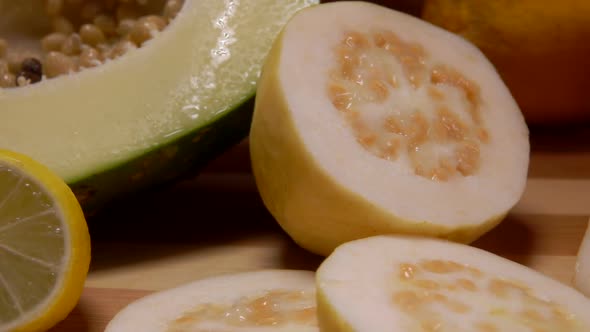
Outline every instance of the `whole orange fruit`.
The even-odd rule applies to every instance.
[[[559,123],[583,120],[590,120],[590,99],[588,93],[590,89],[590,0],[565,0],[561,1],[543,0],[494,0],[425,0],[421,18],[462,36],[472,42],[484,52],[496,67],[517,101],[529,123]]]

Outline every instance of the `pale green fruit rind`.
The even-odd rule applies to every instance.
[[[206,124],[191,131],[173,141],[133,158],[128,161],[100,171],[80,179],[68,183],[76,195],[85,212],[90,215],[100,210],[104,205],[127,197],[142,190],[155,189],[162,185],[166,185],[198,173],[202,167],[229,148],[242,140],[248,135],[252,112],[252,95],[239,106]]]
[[[21,171],[26,176],[33,174],[42,174],[41,178],[39,183],[54,200],[60,204],[59,208],[64,220],[72,221],[67,224],[69,237],[66,245],[69,249],[69,255],[75,259],[68,259],[68,265],[63,267],[63,271],[81,271],[84,273],[65,273],[59,284],[55,286],[60,290],[53,295],[53,301],[44,304],[50,309],[41,316],[12,331],[15,332],[22,332],[41,331],[56,324],[66,318],[77,304],[83,290],[91,259],[90,237],[84,214],[73,193],[61,178],[44,165],[26,155],[10,151],[2,150],[2,155],[8,157],[2,161]],[[60,305],[53,305],[59,301]]]
[[[280,225],[298,245],[316,254],[327,256],[340,244],[353,240],[380,234],[408,234],[425,235],[449,239],[457,242],[470,243],[497,225],[505,216],[507,212],[475,225],[469,225],[450,227],[421,220],[407,220],[388,212],[339,184],[337,180],[329,174],[312,158],[299,133],[300,128],[296,128],[285,96],[290,92],[282,90],[281,78],[279,74],[283,31],[274,43],[266,60],[258,86],[253,117],[249,139],[252,169],[259,192],[266,207]]]

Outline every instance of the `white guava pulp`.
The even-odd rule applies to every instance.
[[[524,191],[529,163],[528,129],[517,105],[494,68],[476,47],[455,35],[408,15],[365,2],[335,2],[307,8],[299,12],[287,23],[267,58],[258,87],[250,140],[253,171],[264,202],[275,218],[297,243],[311,251],[325,255],[338,245],[350,240],[383,233],[403,233],[424,234],[466,242],[472,241],[497,224],[517,202]],[[460,165],[470,159],[456,150],[457,145],[474,143],[472,170]],[[436,136],[441,127],[450,137]]]
[[[253,332],[257,331],[296,332],[318,332],[315,303],[315,285],[314,272],[295,270],[260,270],[256,271],[227,274],[207,278],[149,295],[130,304],[119,312],[106,327],[105,332],[123,332],[132,331],[155,332],[205,331],[236,331]]]
[[[580,332],[590,330],[590,300],[572,288],[529,268],[472,246],[431,238],[388,236],[378,236],[350,242],[339,247],[322,264],[317,271],[316,282],[318,297],[318,317],[321,331],[344,331],[371,332],[392,331],[499,331],[526,332],[534,330]]]

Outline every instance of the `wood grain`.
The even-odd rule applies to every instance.
[[[120,310],[129,303],[150,293],[150,291],[127,290],[117,289],[106,289],[86,288],[79,301],[78,305],[70,314],[67,319],[63,321],[50,330],[49,332],[75,331],[80,332],[102,332],[112,317]]]
[[[246,140],[210,164],[201,175],[155,192],[147,193],[111,207],[89,221],[93,244],[93,258],[85,292],[77,307],[66,320],[54,328],[51,332],[87,332],[102,331],[110,319],[122,308],[130,302],[154,291],[165,289],[198,279],[223,273],[268,268],[286,268],[314,270],[321,262],[321,258],[304,251],[290,240],[271,217],[260,200],[250,169]],[[590,215],[590,127],[579,127],[571,129],[531,130],[532,150],[529,177],[525,194],[503,223],[478,240],[473,245],[524,264],[568,285],[571,284],[577,250]]]

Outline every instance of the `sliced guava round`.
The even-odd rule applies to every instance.
[[[527,267],[475,247],[435,238],[384,235],[353,241],[337,248],[319,267],[316,276],[318,321],[322,331],[393,332],[397,331],[446,332],[499,332],[562,331],[575,332],[590,331],[590,301],[576,290]]]
[[[152,294],[137,300],[121,310],[109,323],[104,332],[126,332],[131,331],[154,332],[205,331],[213,332],[228,331],[271,331],[318,332],[316,313],[314,272],[299,270],[259,270],[247,272],[234,273],[211,277]]]
[[[590,298],[590,219],[589,224],[586,231],[579,249],[577,257],[576,268],[574,276],[574,286],[583,293]]]
[[[422,234],[465,242],[473,241],[498,223],[522,196],[526,181],[529,159],[528,129],[517,104],[492,65],[476,47],[459,37],[414,17],[378,5],[362,2],[332,2],[306,8],[294,15],[279,34],[265,62],[259,83],[250,135],[250,147],[253,172],[262,200],[276,220],[299,245],[315,253],[327,255],[338,245],[351,240],[386,233]]]

